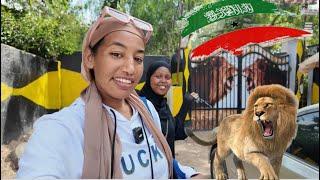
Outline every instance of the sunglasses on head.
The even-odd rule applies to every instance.
[[[144,39],[145,43],[150,39],[153,29],[151,24],[149,23],[134,17],[127,14],[119,11],[115,9],[105,6],[102,10],[100,14],[100,16],[96,22],[95,27],[96,28],[98,27],[100,23],[104,20],[104,16],[105,17],[108,15],[115,18],[121,22],[126,23],[130,23],[130,22],[135,26],[143,31],[144,35]]]

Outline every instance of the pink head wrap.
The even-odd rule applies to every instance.
[[[91,48],[92,48],[102,39],[113,32],[120,31],[126,31],[136,35],[141,38],[144,42],[146,42],[145,38],[144,33],[143,31],[137,28],[131,23],[124,23],[120,21],[113,17],[103,18],[99,23],[99,20],[90,27],[83,41],[82,54],[81,73],[85,80],[89,82],[92,80],[91,73],[90,75],[89,68],[85,65],[84,61],[92,54]]]

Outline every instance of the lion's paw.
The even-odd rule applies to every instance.
[[[247,178],[246,179],[245,171],[243,170],[239,170],[237,171],[238,179],[241,180],[246,180]]]
[[[227,179],[227,175],[224,173],[220,173],[216,174],[216,179],[219,180],[223,180]]]
[[[265,170],[261,171],[261,175],[260,175],[259,179],[268,179],[277,180],[279,179],[275,173],[273,169],[267,169],[269,170]]]

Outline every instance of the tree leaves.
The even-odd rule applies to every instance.
[[[53,58],[63,54],[69,54],[81,49],[82,39],[87,27],[80,22],[75,15],[68,12],[69,9],[68,2],[64,0],[58,0],[54,1],[28,1],[31,3],[21,3],[22,8],[21,12],[1,5],[1,42],[10,45],[22,50],[36,54],[45,58]]]
[[[180,36],[177,21],[180,16],[189,12],[197,6],[212,2],[212,0],[106,0],[102,1],[88,0],[76,5],[71,5],[71,0],[44,0],[40,1],[34,0],[6,0],[11,5],[11,9],[1,4],[1,42],[48,58],[55,57],[61,54],[68,54],[81,49],[82,41],[89,24],[95,19],[104,5],[111,6],[121,11],[129,13],[134,16],[153,24],[154,31],[146,50],[147,54],[171,56],[179,46]],[[294,16],[273,14],[256,14],[253,16],[241,16],[232,18],[214,23],[202,28],[195,33],[197,35],[193,43],[194,47],[197,45],[218,35],[238,29],[253,26],[266,25],[284,26],[303,29],[304,16],[300,14],[301,5],[297,5],[281,4],[279,8],[298,15]],[[311,38],[307,38],[307,43],[311,45],[319,43],[319,16],[308,16],[305,20],[314,24],[314,36]],[[231,26],[232,22],[238,22],[238,27]],[[88,22],[88,15],[90,21]]]

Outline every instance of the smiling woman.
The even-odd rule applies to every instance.
[[[191,105],[192,100],[198,99],[199,95],[196,93],[187,94],[184,96],[183,103],[178,114],[174,118],[169,107],[167,103],[165,96],[172,84],[171,73],[171,67],[167,62],[163,61],[159,61],[152,64],[148,69],[146,75],[146,81],[144,86],[139,94],[145,97],[152,102],[159,115],[160,119],[162,132],[166,139],[169,145],[172,152],[173,157],[175,157],[174,140],[181,140],[187,137],[184,131],[184,121],[188,111]]]
[[[151,179],[158,178],[189,178],[197,173],[192,168],[181,165],[173,160],[170,148],[161,132],[160,119],[152,103],[147,101],[148,110],[138,96],[134,89],[142,76],[143,68],[144,50],[152,31],[152,26],[148,23],[108,7],[105,7],[97,21],[89,29],[83,43],[81,74],[90,84],[71,105],[53,114],[42,116],[34,125],[34,132],[28,143],[26,149],[19,162],[18,178],[70,178],[74,179],[83,178],[89,179],[132,178],[140,179],[145,178]],[[173,167],[183,173],[178,176],[174,173]]]
[[[129,95],[137,84],[142,76],[143,70],[144,44],[141,38],[131,32],[123,31],[117,31],[112,33],[112,36],[108,35],[102,40],[98,46],[96,45],[93,49],[97,48],[94,54],[85,61],[86,66],[90,68],[96,83],[97,88],[101,94],[103,102],[107,104],[109,103],[113,103],[114,99],[120,99]]]

